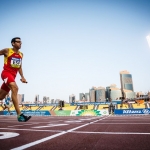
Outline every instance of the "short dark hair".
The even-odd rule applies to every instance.
[[[17,38],[18,39],[22,39],[19,37],[14,37],[11,41],[11,43],[15,42]]]

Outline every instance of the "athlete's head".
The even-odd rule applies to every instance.
[[[18,49],[22,48],[21,47],[22,41],[21,43],[21,38],[20,37],[16,37],[12,39],[11,42],[12,46]]]

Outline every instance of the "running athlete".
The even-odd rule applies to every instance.
[[[19,122],[24,122],[28,121],[31,117],[32,116],[25,116],[25,115],[21,113],[19,106],[18,100],[17,97],[18,91],[18,87],[15,81],[16,76],[19,71],[19,73],[21,77],[21,79],[20,79],[22,83],[27,83],[27,82],[23,75],[22,67],[22,63],[23,53],[22,54],[19,50],[21,47],[21,43],[22,45],[21,39],[18,37],[16,37],[12,39],[11,42],[13,48],[7,48],[0,50],[0,55],[4,55],[4,65],[3,70],[1,74],[1,77],[4,82],[3,83],[0,90],[0,100],[3,100],[9,92],[11,89],[11,98],[13,102],[17,114],[17,118]]]
[[[10,111],[10,107],[12,106],[11,101],[11,97],[10,99],[9,93],[8,93],[5,98],[5,101],[3,105],[2,106],[3,110],[8,109],[9,114],[12,115],[12,113]]]

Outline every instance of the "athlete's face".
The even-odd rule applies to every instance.
[[[22,48],[21,47],[21,45],[22,43],[20,39],[16,39],[14,43],[13,41],[13,46],[18,49]]]

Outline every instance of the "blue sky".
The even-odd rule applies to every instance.
[[[21,50],[24,54],[23,65],[23,69],[24,75],[28,82],[28,84],[23,84],[19,81],[20,77],[18,74],[16,81],[19,87],[19,94],[25,94],[25,101],[33,101],[36,94],[40,94],[40,100],[42,100],[43,96],[47,96],[51,99],[56,99],[56,98],[68,101],[70,95],[75,93],[77,100],[81,92],[85,93],[93,86],[99,87],[100,86],[105,87],[115,83],[119,89],[121,87],[120,83],[119,72],[123,70],[127,70],[132,74],[134,87],[135,92],[141,91],[145,92],[150,91],[150,66],[150,48],[145,37],[150,34],[150,0],[72,0],[68,1],[62,0],[17,0],[13,1],[9,0],[0,0],[0,34],[1,36],[0,49],[11,47],[11,39],[17,36],[21,37],[23,43]],[[3,58],[1,55],[0,60],[0,65],[1,71],[3,66]]]

